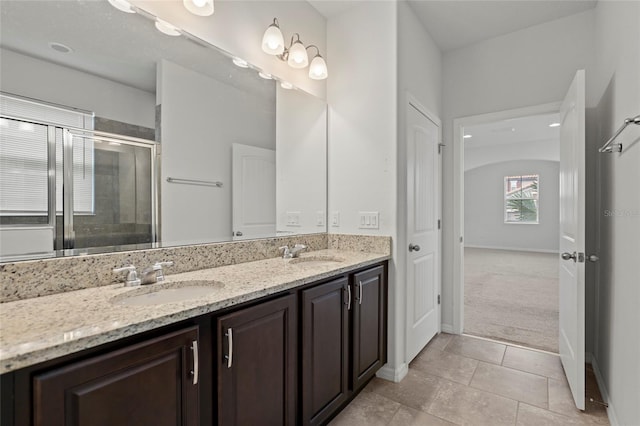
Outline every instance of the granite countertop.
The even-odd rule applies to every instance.
[[[164,283],[140,287],[125,287],[121,284],[98,287],[0,304],[0,374],[5,373],[140,333],[296,287],[389,259],[389,255],[337,250],[320,250],[303,254],[301,258],[318,257],[339,257],[340,262],[323,263],[309,262],[294,263],[289,259],[275,258],[183,273],[167,276]],[[185,281],[196,282],[193,284],[212,285],[215,289],[211,293],[197,299],[149,306],[131,306],[114,304],[113,301],[125,298],[124,293],[153,291],[154,286],[172,286]]]

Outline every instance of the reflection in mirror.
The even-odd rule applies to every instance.
[[[85,2],[55,1],[3,1],[0,19],[0,88],[2,95],[0,219],[0,257],[2,261],[48,256],[247,239],[326,231],[326,105],[322,100],[274,80],[259,78],[256,68],[237,60],[235,66],[228,55],[185,31],[175,38],[155,30],[152,16],[139,9],[137,14],[121,13],[104,0]]]

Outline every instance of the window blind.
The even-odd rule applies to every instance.
[[[47,215],[47,189],[48,167],[47,142],[47,126],[3,118],[0,123],[0,215],[10,216],[29,215]],[[0,113],[8,116],[19,117],[38,122],[48,122],[60,127],[72,127],[93,130],[93,114],[54,106],[5,94],[0,94]],[[94,148],[92,139],[73,136],[73,164],[74,214],[94,214]],[[63,206],[63,154],[62,129],[56,129],[56,211],[61,214]]]

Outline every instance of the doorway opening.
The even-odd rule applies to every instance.
[[[559,302],[558,294],[559,170],[560,149],[559,140],[559,116],[557,104],[539,107],[466,118],[459,122],[461,142],[460,174],[462,211],[460,220],[464,231],[460,247],[460,331],[467,334],[551,352],[558,353],[558,332]]]

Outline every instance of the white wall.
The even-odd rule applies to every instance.
[[[329,19],[327,23],[327,42],[333,70],[327,84],[329,112],[329,221],[334,210],[340,213],[340,227],[328,226],[331,233],[391,235],[394,257],[390,263],[389,296],[389,342],[388,363],[384,372],[385,377],[399,379],[405,370],[405,313],[403,257],[399,243],[405,238],[398,229],[405,226],[404,195],[403,182],[406,178],[402,145],[397,142],[403,137],[404,110],[402,105],[407,91],[437,116],[441,110],[441,53],[405,2],[380,1],[359,3],[345,12]],[[380,228],[376,230],[358,229],[358,211],[378,211],[380,215]]]
[[[95,112],[97,116],[155,129],[155,94],[144,91],[83,72],[4,49],[0,49],[0,90],[4,92],[40,100],[56,104]]]
[[[272,22],[274,17],[278,19],[287,44],[294,33],[298,33],[305,45],[315,44],[327,61],[330,78],[335,74],[334,67],[338,63],[326,51],[326,19],[306,1],[215,1],[215,14],[209,17],[200,17],[190,14],[179,1],[133,0],[132,3],[226,51],[245,60],[270,73],[286,80],[314,95],[325,98],[326,81],[315,81],[308,78],[308,69],[297,70],[293,69],[275,57],[264,53],[261,49],[262,34]],[[315,55],[315,49],[308,50]]]
[[[396,181],[397,175],[396,144],[397,65],[396,61],[397,37],[396,4],[390,1],[362,2],[345,12],[329,19],[327,23],[327,43],[333,69],[327,84],[327,98],[329,106],[328,185],[329,233],[390,235],[395,242],[396,232]],[[393,371],[404,362],[401,341],[402,334],[397,331],[395,259],[390,262],[389,285],[389,338],[388,364]],[[358,211],[379,211],[379,230],[364,230],[358,228]],[[340,212],[340,227],[331,226],[331,212]]]
[[[327,107],[325,102],[300,91],[282,89],[278,84],[276,91],[276,224],[277,232],[313,233],[326,232],[327,170],[326,164],[327,146]],[[300,226],[291,226],[287,224],[287,212],[300,212]],[[323,222],[318,224],[318,214]]]
[[[275,150],[275,83],[273,98],[265,99],[223,83],[168,61],[162,61],[159,68],[158,89],[161,114],[162,181],[161,186],[161,238],[164,243],[177,244],[231,240],[232,225],[231,212],[231,143],[237,143]],[[223,188],[166,183],[165,177],[181,178],[223,182]],[[249,127],[244,120],[248,116],[253,118]]]
[[[559,244],[559,163],[555,161],[515,160],[486,165],[465,172],[465,246],[475,247],[532,251],[557,252]],[[522,174],[539,174],[539,224],[516,224],[504,222],[504,177]]]
[[[534,160],[559,161],[559,142],[556,138],[551,140],[539,141],[528,143],[506,144],[475,147],[471,148],[465,146],[464,151],[464,170],[466,171],[489,164],[506,161],[527,159]]]
[[[623,154],[599,154],[601,203],[599,212],[600,226],[600,263],[589,266],[599,273],[599,283],[597,291],[597,333],[594,357],[608,398],[610,419],[620,425],[635,425],[640,424],[640,304],[640,189],[640,126],[630,126],[618,139],[624,146]],[[596,101],[597,108],[594,117],[597,124],[593,130],[594,144],[601,145],[612,135],[627,117],[633,117],[640,113],[640,2],[600,1],[596,8],[596,45],[597,67],[590,80],[587,74],[588,88]]]
[[[593,67],[594,57],[594,11],[585,12],[536,26],[445,53],[443,60],[443,103],[444,119],[443,126],[445,145],[443,163],[443,218],[443,303],[442,308],[443,324],[453,325],[453,260],[454,250],[459,250],[458,237],[453,235],[453,151],[453,119],[462,117],[560,101],[564,96],[577,69],[587,69],[587,80]]]

